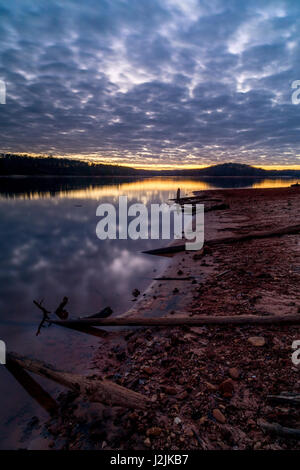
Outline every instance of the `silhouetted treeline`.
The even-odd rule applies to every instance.
[[[138,170],[128,167],[113,165],[106,165],[65,158],[45,157],[40,157],[22,156],[11,154],[0,154],[0,175],[28,175],[32,176],[45,175],[74,176],[123,176],[144,174],[144,170]]]
[[[162,170],[140,170],[129,167],[114,165],[108,165],[66,158],[44,157],[33,157],[25,155],[4,154],[0,154],[0,175],[4,176],[13,175],[40,176],[77,176],[88,177],[107,176],[111,177],[122,176],[180,176],[215,177],[255,177],[259,178],[278,177],[289,177],[300,178],[300,170],[266,170],[254,167],[249,165],[237,163],[227,163],[215,165],[200,169],[184,169]]]

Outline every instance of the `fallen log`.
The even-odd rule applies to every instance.
[[[145,409],[150,402],[148,398],[143,395],[109,381],[60,371],[40,361],[30,359],[19,355],[15,353],[7,353],[7,361],[14,363],[27,370],[54,381],[82,395],[84,399],[93,402],[100,402],[112,406],[112,405],[135,409]]]
[[[59,407],[56,401],[39,384],[18,364],[13,360],[7,359],[5,367],[13,376],[17,381],[40,406],[47,411],[51,415],[55,415],[58,411]]]
[[[151,250],[142,251],[143,254],[148,254],[160,256],[172,256],[172,255],[186,250],[185,244],[179,244],[177,245],[169,246]]]
[[[227,244],[234,243],[242,241],[246,241],[254,239],[259,239],[276,237],[286,235],[292,234],[296,234],[300,232],[300,224],[289,226],[273,230],[263,231],[257,231],[250,233],[233,237],[224,237],[226,238],[208,240],[205,245],[212,246],[219,244]]]
[[[108,332],[104,330],[98,329],[100,328],[95,328],[91,326],[86,325],[74,324],[64,324],[63,326],[66,328],[91,335],[100,338],[105,338],[108,336]],[[67,320],[66,323],[68,323]]]
[[[283,437],[296,439],[300,439],[300,429],[299,429],[284,427],[277,423],[268,423],[264,421],[260,420],[259,419],[258,423],[261,428],[266,431]]]
[[[229,205],[225,203],[223,203],[219,204],[213,205],[209,207],[205,207],[204,212],[209,212],[219,210],[226,210],[230,208],[230,206]]]
[[[187,277],[157,277],[153,278],[153,280],[164,281],[188,281],[196,279],[193,277],[195,276],[189,276]]]
[[[281,236],[285,235],[296,234],[300,232],[300,225],[288,226],[273,230],[263,231],[256,231],[251,233],[240,235],[233,237],[228,237],[213,239],[205,241],[204,246],[213,246],[221,244],[229,244],[257,239],[269,238]],[[177,245],[151,250],[141,252],[145,254],[158,255],[171,255],[180,252],[186,251],[186,245],[184,244]]]
[[[299,406],[300,404],[300,396],[299,394],[297,395],[268,395],[267,397],[268,399],[277,403],[283,403],[287,405],[292,405]]]
[[[259,316],[251,315],[229,316],[216,316],[202,315],[198,317],[179,316],[165,317],[124,317],[124,316],[101,319],[96,318],[92,319],[88,318],[84,319],[76,319],[64,321],[51,320],[50,323],[62,326],[77,325],[102,326],[188,326],[211,325],[223,325],[264,324],[300,324],[300,315],[296,315],[281,315]]]

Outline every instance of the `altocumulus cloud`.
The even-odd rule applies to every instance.
[[[0,79],[5,80],[7,92],[6,104],[0,107],[1,150],[8,151],[77,155],[139,165],[152,164],[199,164],[232,160],[261,164],[300,164],[300,107],[291,104],[291,82],[300,78],[299,48],[300,22],[300,3],[295,1],[185,0],[87,0],[80,2],[73,0],[16,0],[0,3]]]

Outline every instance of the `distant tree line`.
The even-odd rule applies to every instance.
[[[4,154],[0,154],[0,175],[27,175],[31,176],[46,175],[71,176],[126,176],[130,175],[137,176],[145,172],[142,170],[138,170],[128,167],[113,165],[107,165],[84,161],[65,158],[45,157],[34,157],[26,155]]]
[[[91,177],[106,176],[110,177],[125,176],[187,176],[210,177],[256,177],[260,178],[275,177],[291,177],[300,178],[300,170],[266,170],[248,165],[237,163],[227,163],[215,165],[199,169],[148,170],[140,170],[129,167],[114,165],[101,164],[87,161],[77,160],[67,158],[45,157],[33,157],[28,155],[2,154],[0,156],[0,175],[4,176],[15,175],[40,176],[72,176]]]

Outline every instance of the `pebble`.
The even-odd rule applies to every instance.
[[[260,347],[264,346],[266,342],[264,337],[253,336],[253,337],[248,338],[248,342],[254,346],[259,347]]]
[[[158,427],[151,427],[153,428],[149,428],[146,433],[147,436],[158,437],[162,433],[162,429]]]
[[[175,387],[167,386],[163,386],[161,387],[163,391],[167,394],[172,395],[176,395],[177,393],[177,389]]]
[[[151,446],[151,442],[149,438],[148,437],[144,440],[144,444],[146,447],[150,447]]]
[[[206,382],[206,385],[208,389],[212,391],[216,391],[217,389],[217,387],[209,382]]]
[[[226,421],[226,419],[222,412],[218,409],[214,409],[213,412],[213,417],[220,423],[224,424]]]
[[[174,423],[176,424],[180,424],[181,423],[181,419],[179,417],[175,417],[174,419]]]
[[[229,370],[229,374],[231,378],[237,380],[240,376],[240,371],[236,368],[230,368]]]
[[[147,375],[151,375],[153,374],[153,370],[150,366],[146,366],[144,367],[143,368],[143,373],[144,371]]]
[[[188,392],[187,391],[183,391],[182,393],[177,395],[177,397],[179,400],[183,400],[184,399],[188,396]]]
[[[232,380],[233,379],[226,379],[226,380],[222,382],[219,386],[219,390],[222,394],[225,397],[230,398],[233,396],[234,392],[234,384]]]

